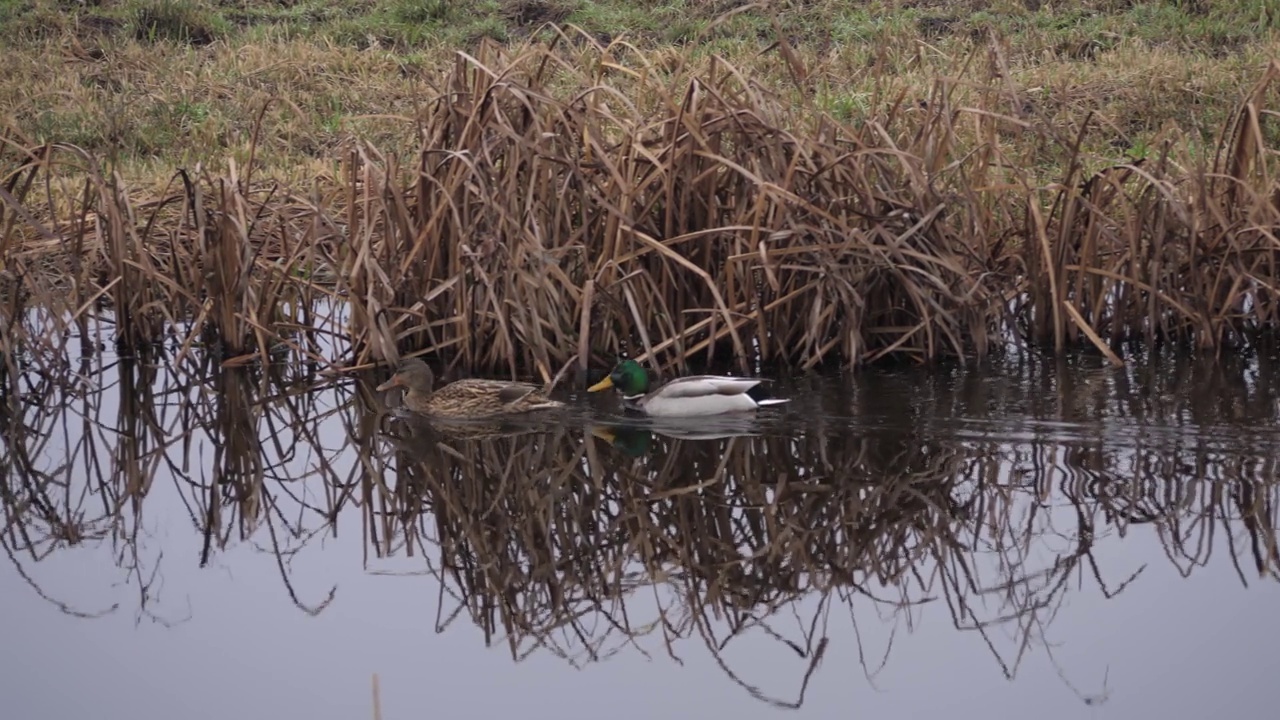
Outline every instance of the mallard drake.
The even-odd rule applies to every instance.
[[[788,399],[771,399],[757,400],[749,395],[748,391],[760,383],[763,379],[726,376],[700,375],[675,379],[650,392],[648,372],[632,358],[622,358],[608,376],[588,388],[588,392],[597,392],[614,387],[621,393],[628,406],[649,416],[662,417],[689,417],[753,411],[761,407],[785,403]]]
[[[561,407],[563,403],[551,399],[537,386],[525,383],[484,379],[461,379],[433,391],[434,375],[429,366],[420,359],[412,358],[401,362],[393,376],[375,388],[380,392],[396,387],[407,388],[403,401],[406,408],[426,415],[451,418],[478,418],[529,412],[542,409]]]

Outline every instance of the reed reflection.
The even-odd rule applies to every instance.
[[[957,630],[976,633],[1009,678],[1040,641],[1060,602],[1086,577],[1107,597],[1121,592],[1144,571],[1111,577],[1099,570],[1098,556],[1134,526],[1151,526],[1162,540],[1166,560],[1186,575],[1208,562],[1230,562],[1242,583],[1280,577],[1276,537],[1276,474],[1273,388],[1263,359],[1205,368],[1179,361],[1154,369],[1100,369],[1027,359],[961,374],[896,373],[811,394],[792,386],[797,411],[779,417],[700,421],[697,425],[625,420],[579,405],[556,417],[445,425],[387,408],[373,378],[323,379],[301,363],[232,368],[158,349],[154,355],[72,362],[15,352],[2,380],[0,486],[7,525],[0,539],[17,577],[67,613],[90,618],[117,609],[44,591],[40,564],[58,553],[106,547],[138,593],[137,613],[166,622],[185,620],[184,610],[160,609],[163,542],[144,531],[149,515],[179,507],[200,539],[199,567],[237,542],[253,541],[276,566],[284,592],[304,613],[323,613],[335,591],[302,598],[294,589],[291,557],[324,551],[314,539],[337,535],[340,519],[359,513],[366,557],[414,557],[439,584],[438,632],[460,621],[478,626],[487,643],[504,643],[515,660],[546,651],[576,666],[622,652],[649,653],[645,639],[678,660],[687,645],[705,648],[733,680],[766,702],[796,707],[829,642],[859,643],[825,630],[831,612],[845,612],[855,622],[910,622],[922,603],[946,608]],[[770,639],[807,667],[783,698],[741,679],[724,651],[745,635]],[[887,652],[866,650],[868,676]],[[783,633],[780,620],[797,617],[802,630]]]

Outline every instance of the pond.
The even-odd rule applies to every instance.
[[[973,716],[1063,718],[1256,716],[1280,671],[1277,524],[1280,362],[1269,354],[1205,360],[1174,354],[1141,358],[1118,370],[1091,355],[1056,359],[1018,353],[970,367],[898,368],[777,379],[768,390],[792,401],[749,418],[656,426],[622,418],[613,397],[559,390],[569,407],[537,418],[465,429],[444,428],[386,411],[373,387],[386,373],[311,386],[302,368],[276,378],[245,368],[198,373],[103,353],[55,372],[30,370],[3,388],[4,563],[0,573],[0,631],[9,660],[0,676],[5,718],[376,718],[525,716],[533,707],[562,718],[650,718],[725,713],[737,718]]]

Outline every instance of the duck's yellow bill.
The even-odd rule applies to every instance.
[[[589,392],[596,392],[614,387],[611,376],[607,376],[597,383],[591,386],[586,390]]]
[[[610,428],[604,427],[591,427],[590,432],[594,436],[612,444],[617,439],[617,433],[613,432]]]

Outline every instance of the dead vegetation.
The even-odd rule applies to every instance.
[[[1060,128],[1009,82],[1000,44],[992,42],[920,97],[873,98],[885,112],[839,120],[819,108],[804,56],[783,42],[776,49],[792,77],[792,86],[768,89],[740,67],[668,52],[646,53],[574,33],[555,43],[464,52],[418,119],[418,152],[396,154],[353,139],[333,172],[295,188],[261,180],[253,154],[221,175],[181,170],[159,196],[134,191],[100,159],[72,145],[5,146],[0,245],[10,322],[34,304],[83,327],[92,315],[116,323],[115,342],[130,350],[169,339],[186,353],[201,344],[230,362],[269,361],[271,352],[291,347],[318,363],[360,366],[419,350],[469,370],[551,378],[606,363],[623,346],[635,347],[657,369],[680,371],[693,364],[733,362],[743,371],[759,362],[800,367],[901,358],[980,357],[1021,337],[1058,351],[1084,343],[1120,363],[1129,341],[1182,343],[1215,350],[1245,345],[1276,330],[1277,187],[1270,115],[1280,65],[1268,65],[1212,149],[1171,129],[1144,159],[1106,164],[1079,151],[1096,124]],[[1036,164],[1041,156],[1068,157],[1063,175],[1043,182]]]
[[[1043,358],[1002,382],[921,394],[913,420],[868,432],[825,426],[821,416],[790,436],[742,433],[716,440],[689,440],[635,428],[561,423],[497,426],[462,434],[382,416],[367,383],[341,383],[315,392],[316,371],[295,363],[271,368],[171,367],[165,354],[107,361],[99,353],[83,364],[58,357],[0,375],[0,493],[5,521],[0,544],[29,588],[69,613],[90,617],[119,608],[84,607],[82,599],[48,593],[39,581],[42,560],[59,553],[108,551],[128,574],[139,612],[162,622],[180,622],[165,598],[163,561],[208,564],[237,543],[249,542],[269,552],[237,555],[235,562],[276,562],[285,595],[306,613],[322,612],[334,593],[294,591],[294,557],[322,551],[321,538],[364,544],[367,568],[388,557],[413,558],[439,582],[439,597],[424,598],[439,633],[458,622],[472,623],[517,658],[544,651],[578,665],[629,652],[683,657],[703,646],[732,680],[765,702],[796,706],[827,645],[860,643],[857,622],[887,622],[909,630],[921,613],[943,613],[1011,678],[1027,653],[1052,652],[1053,617],[1070,592],[1119,593],[1152,563],[1169,562],[1193,576],[1204,563],[1231,563],[1243,584],[1280,578],[1276,531],[1280,466],[1269,452],[1278,386],[1245,389],[1252,365],[1169,363],[1147,385],[1120,386],[1129,371],[1099,370],[1084,388]],[[935,426],[968,405],[984,406],[998,392],[1019,392],[1060,411],[1054,440],[1010,441],[1001,431],[958,438]],[[747,636],[770,636],[796,665],[761,688],[735,671],[730,644]],[[201,537],[198,558],[169,552],[150,528],[168,512]],[[1121,560],[1129,569],[1100,571],[1108,552],[1146,532],[1159,537],[1167,558]],[[1117,443],[1119,427],[1071,422],[1072,406],[1113,402],[1111,417],[1134,417],[1135,444]],[[862,648],[868,677],[892,657],[891,646]],[[1177,417],[1196,427],[1167,437],[1143,425]],[[1252,404],[1231,395],[1252,392]]]

